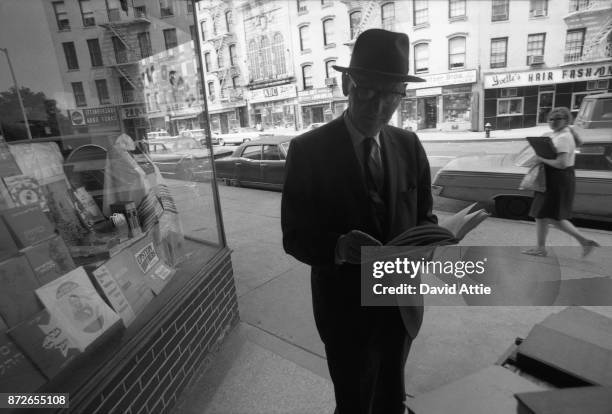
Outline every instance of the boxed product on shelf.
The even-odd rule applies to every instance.
[[[3,218],[12,235],[20,248],[27,247],[55,235],[55,227],[49,220],[38,205],[32,205],[17,207],[2,212]]]
[[[42,386],[46,381],[42,374],[26,356],[23,352],[6,333],[0,331],[0,392],[20,393],[21,392],[31,392]]]
[[[0,314],[9,327],[15,326],[43,309],[34,292],[40,286],[27,260],[24,256],[19,255],[10,258],[0,263]]]
[[[0,219],[0,261],[1,261],[16,254],[18,252],[18,248],[3,220]]]
[[[116,213],[123,214],[127,221],[129,229],[129,237],[134,237],[142,234],[142,230],[139,223],[137,208],[135,202],[130,201],[116,203],[111,205],[111,209],[112,213]]]
[[[104,302],[93,286],[83,267],[79,267],[57,279],[37,289],[36,294],[52,316],[56,318],[59,324],[65,328],[69,336],[73,338],[79,350],[83,352],[88,346],[120,320],[119,316]]]
[[[175,269],[169,266],[158,254],[150,234],[132,245],[129,249],[136,262],[138,268],[155,294],[159,294],[163,289],[175,273]]]
[[[68,334],[65,328],[45,309],[32,316],[32,317],[11,329],[8,333],[17,344],[44,374],[49,379],[53,378],[75,358],[81,353],[74,341]]]
[[[16,206],[24,206],[32,204],[38,204],[43,211],[49,211],[49,209],[46,198],[41,187],[35,178],[25,175],[17,175],[13,176],[4,176],[3,179],[7,190],[9,194]]]
[[[60,236],[56,236],[22,250],[37,278],[40,285],[44,285],[76,268],[68,249],[63,240]]]

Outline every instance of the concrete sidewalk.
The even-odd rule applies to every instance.
[[[488,139],[483,131],[428,131],[430,130],[415,131],[421,140],[425,142],[432,141],[464,142],[481,141],[512,141],[521,140],[528,136],[540,136],[551,130],[547,125],[540,125],[532,127],[508,130],[492,130]]]
[[[323,346],[317,334],[312,315],[309,268],[283,253],[279,218],[280,193],[220,186],[224,216],[229,243],[234,250],[233,261],[242,321],[228,337],[219,351],[203,369],[196,381],[184,392],[175,411],[180,414],[332,414],[334,406],[332,387],[327,370]],[[409,395],[418,395],[475,372],[495,362],[519,335],[524,337],[533,325],[560,307],[509,307],[426,306],[424,325],[412,346],[406,370],[406,387]],[[535,237],[534,223],[490,218],[466,237],[464,245],[532,246]],[[608,249],[598,249],[586,260],[580,259],[579,248],[572,252],[562,248],[558,254],[564,276],[570,278],[578,276],[609,278],[612,259]],[[603,246],[612,246],[612,232],[581,228],[585,235],[597,241]],[[579,246],[574,240],[559,231],[551,230],[549,239],[552,246]],[[612,317],[612,307],[591,308]]]

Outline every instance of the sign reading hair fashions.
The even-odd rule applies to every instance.
[[[520,72],[508,72],[484,75],[484,85],[486,89],[551,84],[594,80],[608,78],[612,77],[612,63],[604,63],[572,67],[551,69]]]

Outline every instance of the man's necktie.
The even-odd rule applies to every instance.
[[[381,156],[379,146],[373,137],[366,137],[364,140],[364,164],[365,174],[371,188],[375,190],[380,195],[382,195],[384,180],[384,174],[382,166]]]

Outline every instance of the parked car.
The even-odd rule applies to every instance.
[[[185,135],[190,136],[194,138],[200,142],[202,146],[206,146],[206,131],[203,129],[191,129],[193,130],[189,130],[183,131],[182,135]],[[217,135],[213,134],[211,136],[212,145],[217,145],[218,143],[218,139]]]
[[[235,150],[231,156],[215,160],[217,178],[229,185],[244,186],[251,186],[281,190],[284,182],[284,173],[285,161],[289,147],[289,143],[293,136],[265,136],[260,139],[242,144]]]
[[[193,137],[189,136],[179,136],[178,138],[172,139],[165,139],[151,140],[147,142],[149,156],[158,167],[164,177],[181,179],[190,181],[195,180],[210,179],[212,172],[209,150]],[[230,155],[232,150],[224,149],[213,149],[214,158],[217,158]]]
[[[528,145],[515,154],[467,156],[456,158],[438,171],[433,181],[434,193],[440,196],[459,200],[474,201],[495,205],[495,211],[498,216],[509,218],[527,218],[532,200],[533,192],[517,189],[528,168],[523,165],[533,154],[532,146]],[[576,150],[576,192],[573,211],[575,217],[607,221],[612,221],[612,139],[607,141],[586,143]]]
[[[218,141],[218,145],[224,146],[225,145],[237,145],[257,139],[261,136],[259,132],[238,132],[240,133],[220,134],[215,134]]]
[[[171,137],[168,132],[164,130],[159,130],[161,131],[156,131],[148,132],[147,135],[147,139],[149,140],[162,139],[167,139],[171,138]]]
[[[574,129],[585,142],[606,141],[612,137],[612,93],[599,93],[597,94],[589,95],[584,98],[582,102],[578,113],[574,122]]]

